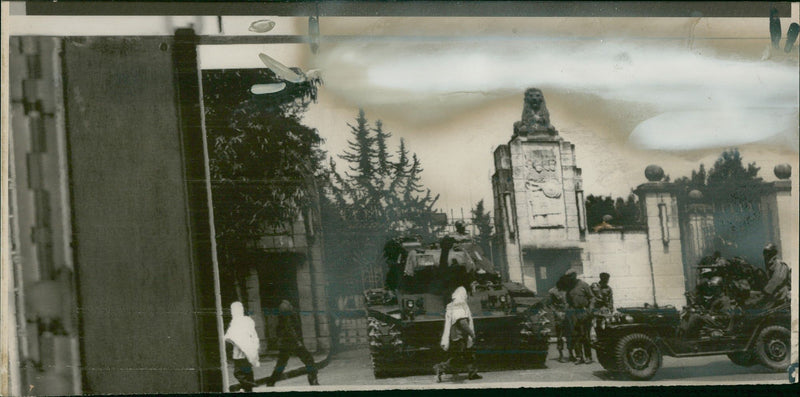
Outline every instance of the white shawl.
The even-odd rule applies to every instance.
[[[230,342],[240,349],[245,355],[250,363],[255,367],[260,367],[259,352],[259,339],[255,327],[254,321],[249,317],[244,315],[244,310],[242,305],[239,301],[231,303],[231,309],[232,319],[228,329],[224,336],[226,341]]]
[[[463,287],[458,287],[452,295],[452,302],[448,304],[446,308],[444,332],[441,338],[441,345],[444,351],[448,350],[450,342],[450,336],[451,326],[456,323],[459,319],[466,318],[468,319],[469,327],[474,333],[474,326],[472,316],[467,301],[467,290]],[[472,347],[473,341],[471,336],[467,336],[467,347]]]

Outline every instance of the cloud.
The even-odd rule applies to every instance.
[[[797,134],[798,70],[796,63],[763,62],[741,59],[725,59],[696,53],[686,48],[657,41],[526,39],[487,38],[482,40],[388,42],[346,43],[330,46],[317,60],[327,87],[338,95],[359,106],[394,106],[403,109],[404,117],[449,117],[479,104],[524,91],[525,87],[536,86],[550,92],[566,95],[591,94],[602,99],[649,105],[661,115],[642,122],[631,136],[631,142],[646,148],[670,150],[727,146],[731,144],[750,142],[779,134]]]
[[[631,142],[644,149],[676,150],[688,150],[712,148],[722,146],[735,146],[773,139],[784,136],[791,136],[796,130],[798,115],[796,111],[788,110],[743,108],[732,110],[682,111],[666,112],[640,123],[630,135]]]

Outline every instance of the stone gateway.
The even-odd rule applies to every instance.
[[[581,169],[577,167],[574,145],[562,138],[551,123],[542,90],[530,88],[524,92],[522,119],[515,122],[510,140],[494,150],[495,172],[492,178],[495,215],[497,258],[507,280],[520,283],[541,294],[553,287],[560,276],[572,269],[590,284],[604,272],[612,275],[615,300],[619,306],[640,306],[644,304],[672,305],[679,309],[686,303],[684,293],[694,288],[698,261],[715,249],[714,239],[726,219],[737,216],[727,207],[706,203],[700,191],[680,196],[675,184],[664,180],[665,172],[659,165],[649,165],[644,171],[645,181],[635,189],[643,222],[637,226],[599,228],[591,232],[587,223]],[[765,220],[762,228],[751,224],[742,240],[778,242],[796,258],[796,246],[783,241],[792,234],[781,214],[789,214],[791,167],[781,165],[774,170],[778,181],[759,183],[760,197],[753,205],[754,213]],[[603,222],[614,222],[609,216]]]

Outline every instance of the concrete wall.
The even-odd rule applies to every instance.
[[[604,272],[611,274],[610,285],[613,288],[615,307],[641,306],[645,303],[653,304],[653,293],[648,250],[647,233],[643,231],[605,231],[598,233],[587,233],[586,238],[583,278],[589,284],[599,281],[599,273]]]
[[[215,305],[213,264],[210,253],[211,238],[205,183],[196,48],[189,37],[140,37],[68,38],[64,45],[64,70],[76,268],[80,300],[82,367],[85,393],[155,393],[217,391],[223,390],[218,326]]]

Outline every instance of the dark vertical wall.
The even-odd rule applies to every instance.
[[[222,390],[214,306],[213,272],[210,257],[210,236],[203,174],[202,135],[195,47],[191,33],[168,37],[71,38],[65,41],[63,58],[65,81],[65,98],[78,292],[84,393],[160,393]]]
[[[209,191],[207,187],[207,170],[205,158],[202,95],[200,74],[197,55],[197,38],[192,29],[180,29],[176,31],[173,52],[173,66],[175,72],[182,144],[187,200],[189,215],[190,236],[192,248],[195,316],[198,333],[198,344],[196,348],[199,355],[201,388],[205,391],[223,391],[219,348],[220,336],[217,329],[217,321],[214,264],[212,258],[212,239],[209,216]]]

